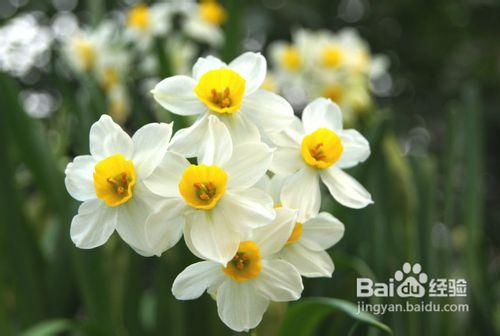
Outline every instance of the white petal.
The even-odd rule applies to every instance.
[[[293,117],[291,124],[285,129],[278,133],[272,133],[268,134],[268,138],[270,139],[272,143],[279,147],[284,147],[297,148],[300,153],[301,142],[304,136],[305,132],[302,123],[298,117]]]
[[[122,239],[138,253],[144,256],[150,256],[155,255],[156,252],[147,240],[145,227],[147,218],[150,213],[154,212],[156,204],[159,204],[152,194],[140,183],[134,187],[134,193],[131,199],[127,202],[119,206],[118,211],[118,217],[116,229]]]
[[[280,254],[283,259],[293,265],[299,272],[302,276],[309,277],[331,277],[334,270],[334,265],[328,253],[322,250],[318,251],[314,251],[305,247],[298,242],[295,242],[286,247]]]
[[[116,209],[108,207],[99,199],[94,199],[85,202],[80,205],[77,215],[73,218],[70,231],[71,239],[77,247],[84,249],[90,249],[100,246],[105,243],[114,231],[115,229],[117,220]]]
[[[205,135],[199,146],[199,155],[198,164],[214,165],[221,166],[229,160],[233,152],[233,146],[230,133],[224,123],[223,123],[216,117],[211,114],[208,118],[208,123]]]
[[[162,203],[162,207],[157,210],[148,216],[145,225],[146,241],[155,255],[159,256],[164,252],[172,247],[179,241],[182,236],[184,221],[183,213],[187,207],[182,200],[175,198],[167,199]]]
[[[210,261],[201,261],[189,266],[176,277],[172,286],[172,294],[179,300],[191,300],[200,297],[209,286],[218,281],[219,278],[224,276],[221,270],[221,265]]]
[[[185,221],[184,225],[183,234],[184,241],[186,245],[193,255],[200,259],[205,259],[205,258],[195,247],[191,240],[191,236],[190,231],[191,233],[191,227],[194,225],[189,221]],[[197,224],[195,223],[194,223],[195,226]],[[193,210],[191,211],[195,211],[197,210]]]
[[[229,68],[239,73],[246,81],[245,86],[245,95],[248,95],[256,91],[262,84],[266,76],[267,66],[266,60],[260,53],[246,52],[235,59],[229,64]]]
[[[168,124],[164,123],[151,123],[142,127],[133,135],[132,139],[134,143],[134,147],[133,162],[139,179],[144,179],[148,177],[158,165],[166,153],[167,149],[172,133],[172,123]]]
[[[199,155],[200,151],[200,146],[203,142],[208,128],[208,120],[209,114],[204,114],[196,121],[189,127],[182,129],[178,130],[174,135],[170,143],[168,150],[178,153],[187,157],[195,157]]]
[[[306,165],[301,155],[299,148],[295,147],[278,147],[273,154],[273,159],[271,165],[269,169],[276,174],[292,174],[296,172],[302,168]]]
[[[245,114],[248,118],[254,122],[264,134],[279,132],[290,126],[294,119],[293,107],[282,97],[274,93],[264,90],[257,90],[256,92],[244,98],[240,112]]]
[[[361,162],[363,162],[369,157],[370,153],[370,147],[368,141],[357,131],[353,129],[345,130],[339,132],[339,134],[342,142],[343,150],[342,154],[339,160],[335,164],[337,167],[345,169],[346,168],[350,168],[356,165]]]
[[[253,187],[257,188],[264,191],[268,193],[270,193],[270,189],[271,185],[270,186],[271,178],[266,174],[265,173]]]
[[[238,282],[230,280],[225,280],[217,291],[217,304],[219,317],[228,327],[238,332],[247,331],[257,326],[260,323],[270,301],[260,295],[249,282]]]
[[[198,58],[196,62],[193,67],[193,77],[197,80],[199,80],[202,75],[211,70],[214,70],[226,67],[226,64],[217,58],[213,56],[207,56],[206,58],[202,57]]]
[[[297,216],[297,211],[282,207],[277,209],[276,210],[276,217],[274,221],[269,224],[252,231],[252,240],[256,242],[259,247],[261,256],[264,257],[277,253],[284,247],[291,234],[295,224]]]
[[[233,231],[229,223],[224,218],[218,217],[216,221],[214,213],[218,210],[216,206],[212,211],[206,211],[202,210],[194,211],[186,215],[186,220],[190,225],[189,239],[197,251],[207,259],[217,262],[224,265],[233,258],[237,251],[240,242],[240,238],[237,232]]]
[[[326,128],[334,131],[338,131],[342,130],[342,113],[337,104],[326,98],[317,98],[305,107],[302,116],[302,120],[306,133],[310,133],[319,128]]]
[[[65,170],[65,182],[66,188],[71,196],[78,201],[85,201],[91,199],[96,198],[95,190],[93,182],[93,177],[94,167],[96,163],[92,156],[88,155],[83,156],[78,156],[71,162],[67,166]]]
[[[270,188],[269,192],[275,203],[276,204],[282,204],[281,201],[280,197],[283,186],[287,179],[287,175],[281,175],[277,174],[272,177],[270,184]]]
[[[309,167],[304,167],[296,173],[290,176],[284,184],[282,189],[280,198],[284,207],[286,207],[299,210],[298,221],[302,222],[316,215],[319,211],[321,203],[321,197],[318,174],[316,170]]]
[[[118,124],[114,123],[112,119],[107,115],[102,115],[99,120],[93,124],[90,130],[90,138],[89,142],[90,148],[90,152],[94,158],[98,161],[118,153],[123,155],[126,159],[130,159],[132,157],[133,149],[133,143],[131,139],[121,128]]]
[[[155,88],[151,91],[155,99],[162,107],[175,114],[187,116],[188,115],[194,115],[202,113],[207,110],[206,106],[199,99],[194,92],[194,88],[196,85],[196,81],[188,76],[182,76],[178,75],[178,76],[169,77],[163,80],[155,86]]]
[[[180,197],[178,189],[178,185],[185,170],[190,164],[185,158],[178,154],[170,152],[166,152],[159,164],[153,172],[144,182],[145,185],[149,190],[157,195],[164,197]]]
[[[340,222],[337,218],[326,212],[321,212],[319,215],[303,223],[302,235],[300,239],[301,242],[308,247],[314,250],[324,250],[329,248],[337,243],[343,237],[345,229],[344,224]]]
[[[217,216],[222,216],[226,222],[230,223],[231,228],[236,231],[241,232],[251,228],[254,228],[269,224],[275,218],[276,214],[272,199],[268,194],[261,190],[256,188],[252,188],[241,192],[237,192],[227,191],[217,206]]]
[[[229,161],[223,165],[223,169],[228,173],[228,188],[241,190],[250,188],[262,178],[270,166],[272,160],[273,152],[265,143],[249,142],[235,146],[231,157]]]
[[[224,42],[225,37],[221,28],[218,26],[202,21],[197,18],[193,19],[187,19],[183,24],[183,32],[187,35],[191,37],[196,41],[210,45],[214,47],[219,46]]]
[[[352,177],[335,166],[329,168],[321,171],[321,177],[333,197],[341,204],[347,207],[358,209],[363,208],[372,203],[373,203],[370,193],[357,181]]]
[[[289,263],[282,260],[271,259],[267,260],[262,260],[262,268],[258,278],[255,279],[254,284],[257,290],[265,297],[266,297],[272,301],[282,302],[298,300],[300,298],[303,288],[302,280],[297,270]]]
[[[246,115],[242,113],[237,112],[233,114],[228,116],[220,116],[219,118],[227,127],[231,135],[233,141],[233,145],[235,145],[247,142],[257,142],[261,139],[259,130],[258,129],[254,122],[251,121]]]

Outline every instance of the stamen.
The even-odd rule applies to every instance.
[[[323,143],[318,143],[315,147],[310,149],[311,156],[317,160],[322,160],[326,158],[326,156],[321,149],[321,148],[323,145]]]
[[[107,178],[106,181],[113,186],[116,192],[120,195],[122,195],[126,193],[128,188],[129,183],[129,179],[128,178],[127,173],[124,172],[114,178]]]
[[[230,89],[231,88],[227,87],[221,92],[217,92],[215,88],[211,90],[212,101],[217,105],[222,108],[226,108],[231,106],[232,102],[230,95]]]
[[[196,193],[199,199],[206,201],[210,200],[215,196],[216,192],[216,188],[212,182],[210,182],[206,184],[198,182],[197,182],[192,185],[196,189]]]

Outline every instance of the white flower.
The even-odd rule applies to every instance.
[[[95,63],[95,72],[97,79],[104,89],[111,90],[115,87],[125,83],[125,81],[130,70],[131,56],[130,52],[121,45],[110,45],[104,47],[99,50],[99,55]]]
[[[197,136],[193,141],[202,145],[203,156],[198,157],[198,165],[192,165],[182,156],[168,152],[158,167],[144,183],[154,193],[165,198],[164,205],[158,212],[152,215],[146,226],[148,238],[156,248],[156,253],[160,254],[179,240],[184,228],[184,237],[204,258],[225,264],[233,257],[237,250],[242,232],[267,224],[274,219],[275,213],[271,197],[259,189],[251,188],[265,173],[269,167],[272,159],[272,152],[268,146],[259,142],[250,142],[233,146],[228,130],[215,116],[208,116],[206,132]]]
[[[125,34],[128,39],[134,41],[141,50],[142,50],[150,46],[153,38],[159,36],[164,36],[171,30],[171,7],[169,3],[159,3],[149,6],[143,3],[139,3],[131,7],[126,14],[126,29]]]
[[[156,123],[146,125],[139,129],[131,139],[108,115],[103,115],[97,122],[92,125],[90,132],[90,155],[79,156],[67,165],[65,182],[67,190],[73,198],[84,203],[79,206],[78,214],[72,220],[70,233],[73,241],[77,247],[87,249],[93,248],[104,244],[116,229],[121,238],[139,253],[147,256],[153,254],[144,232],[146,220],[149,214],[155,210],[158,198],[150,192],[143,184],[143,180],[148,177],[157,166],[166,151],[172,131],[172,124]]]
[[[33,66],[40,67],[44,66],[43,57],[50,47],[53,41],[53,37],[49,28],[43,26],[38,23],[35,14],[23,14],[5,22],[6,24],[0,27],[0,71],[6,71],[15,76],[24,76]]]
[[[215,293],[219,315],[221,319],[227,326],[236,331],[247,331],[257,326],[267,308],[270,301],[286,302],[299,299],[303,288],[301,277],[297,270],[288,262],[271,257],[284,246],[291,232],[296,217],[295,212],[289,209],[277,209],[276,219],[270,224],[255,230],[243,237],[241,242],[231,261],[225,267],[218,263],[211,261],[202,261],[189,266],[176,277],[171,291],[178,300],[191,300],[200,297],[207,289],[211,293]]]
[[[337,218],[326,212],[322,212],[317,215],[303,222],[296,222],[290,235],[286,243],[283,247],[277,254],[277,256],[293,265],[303,277],[331,277],[334,270],[334,265],[329,255],[325,250],[336,244],[343,236],[345,230],[344,226]],[[259,182],[258,186],[265,190],[272,196],[277,208],[286,207],[280,199],[281,189],[287,177],[280,175],[274,175],[272,179],[266,177]]]
[[[114,85],[107,91],[107,95],[108,107],[107,112],[117,123],[122,124],[126,121],[129,116],[130,112],[130,97],[126,87],[124,85],[118,84],[119,85]]]
[[[93,31],[77,29],[73,34],[64,37],[63,44],[63,53],[72,70],[78,73],[94,71],[98,61],[98,59],[102,51],[109,43],[114,30],[113,25],[109,22],[105,22],[101,24]]]
[[[215,116],[227,126],[235,144],[250,141],[260,141],[259,129],[265,136],[281,131],[293,121],[293,111],[290,105],[281,97],[271,92],[259,89],[266,77],[266,60],[261,54],[247,52],[237,58],[227,65],[215,57],[199,58],[193,68],[193,78],[186,76],[175,76],[167,78],[156,85],[152,92],[156,100],[165,108],[175,114],[184,115],[199,115],[198,119],[191,127],[178,131],[172,141],[172,150],[190,156],[199,143],[198,139],[207,131],[208,119],[209,115]]]
[[[199,3],[192,1],[186,1],[182,7],[182,12],[185,16],[182,26],[183,31],[192,38],[197,41],[206,43],[212,46],[220,46],[224,41],[224,33],[220,26],[227,20],[227,13],[223,6],[221,6],[217,0],[204,0]]]
[[[319,185],[319,178],[325,184],[333,197],[342,205],[353,208],[362,208],[373,202],[370,195],[360,183],[342,170],[350,168],[367,159],[370,153],[369,145],[366,139],[356,130],[342,128],[342,113],[336,104],[325,98],[318,98],[309,104],[304,110],[302,116],[302,125],[297,119],[292,127],[273,139],[278,148],[274,155],[273,163],[270,170],[278,174],[290,174],[281,191],[281,201],[288,207],[299,210],[299,221],[307,220],[319,212],[321,197]]]

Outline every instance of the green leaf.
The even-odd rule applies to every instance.
[[[348,301],[336,299],[319,297],[317,298],[306,298],[291,306],[287,312],[285,318],[278,335],[281,336],[293,335],[298,336],[304,336],[313,335],[316,328],[326,316],[337,311],[345,313],[357,322],[363,323],[381,330],[392,335],[391,329],[386,325],[380,322],[373,316],[365,312],[358,313],[358,309],[356,305]]]
[[[55,319],[53,320],[49,320],[43,321],[39,323],[22,333],[21,336],[46,336],[59,335],[64,332],[77,330],[75,323],[74,325],[70,320],[62,319]]]

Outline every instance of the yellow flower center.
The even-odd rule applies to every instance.
[[[126,159],[120,154],[116,154],[102,160],[95,165],[93,177],[95,190],[97,197],[103,200],[107,205],[112,207],[117,206],[126,202],[132,198],[133,190],[136,180],[136,173],[132,161]]]
[[[240,243],[238,251],[231,261],[228,262],[227,266],[222,268],[223,272],[231,278],[239,282],[248,280],[258,276],[262,267],[258,244],[252,241],[246,241]]]
[[[107,67],[103,72],[102,81],[102,85],[106,90],[110,90],[113,87],[118,83],[118,75],[116,70],[110,67]]]
[[[77,55],[80,59],[82,64],[85,71],[91,70],[94,65],[95,61],[95,52],[91,42],[85,39],[78,38],[74,41],[74,45]]]
[[[286,243],[287,245],[292,243],[296,241],[300,238],[302,234],[303,224],[299,222],[298,221],[295,225],[293,230],[289,238]]]
[[[179,191],[187,204],[194,208],[207,210],[214,208],[225,192],[227,180],[227,173],[217,166],[195,165],[190,165],[183,173],[179,186]]]
[[[227,19],[227,13],[225,9],[218,2],[214,0],[205,0],[200,3],[199,8],[201,18],[205,21],[210,23],[214,25],[220,25],[224,23]]]
[[[284,68],[290,71],[295,71],[299,70],[302,64],[301,58],[297,48],[293,47],[294,46],[290,46],[284,49],[282,56],[281,55]]]
[[[150,20],[149,7],[144,4],[139,4],[134,6],[129,10],[127,18],[127,25],[131,27],[135,28],[139,30],[147,30],[150,24]]]
[[[305,162],[311,166],[321,169],[328,168],[339,159],[343,151],[342,143],[340,137],[334,132],[325,128],[320,128],[304,137],[301,146],[301,153]]]
[[[126,120],[128,111],[124,99],[119,97],[118,98],[114,97],[115,98],[111,98],[108,104],[108,113],[115,121],[119,123],[123,123]]]
[[[330,68],[336,68],[341,64],[343,57],[342,51],[339,47],[335,46],[327,46],[323,51],[321,57],[322,63],[325,67]]]
[[[245,90],[245,81],[236,71],[224,68],[209,71],[202,76],[194,90],[199,99],[212,111],[220,113],[233,113],[240,108]]]
[[[344,96],[344,91],[341,85],[334,84],[326,87],[324,90],[323,96],[330,99],[336,103],[340,103],[342,100]]]

